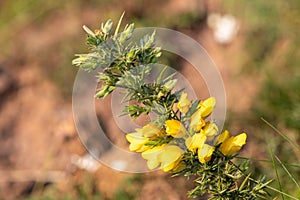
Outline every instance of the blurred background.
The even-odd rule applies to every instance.
[[[148,199],[186,199],[186,192],[193,187],[192,181],[187,182],[184,177],[172,178],[168,174],[157,171],[145,174],[132,174],[117,172],[97,162],[91,158],[80,141],[74,126],[71,104],[73,82],[78,69],[70,64],[75,53],[86,53],[85,34],[81,26],[85,24],[93,30],[109,18],[116,22],[125,10],[124,24],[134,22],[137,27],[153,26],[170,28],[184,33],[196,40],[205,48],[218,67],[223,77],[227,95],[227,119],[225,127],[233,133],[248,132],[248,143],[242,151],[242,156],[253,158],[251,161],[254,178],[265,174],[270,179],[275,179],[275,172],[272,163],[263,160],[271,160],[268,148],[272,150],[291,172],[296,180],[300,180],[299,162],[300,158],[299,150],[277,134],[262,118],[274,125],[295,143],[299,145],[300,117],[300,0],[276,1],[271,2],[255,0],[228,1],[214,0],[171,0],[159,1],[131,0],[127,1],[105,0],[42,1],[38,0],[0,0],[0,199],[48,199],[107,199],[111,200]],[[283,169],[278,165],[278,171],[283,191],[300,198],[300,191]],[[180,59],[170,56],[169,64],[179,69],[188,79],[192,74]],[[122,134],[118,134],[118,129],[110,126],[105,130],[116,143],[126,144]],[[106,116],[99,109],[100,122]],[[273,186],[279,188],[275,180]]]

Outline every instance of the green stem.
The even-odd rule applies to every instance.
[[[279,193],[293,199],[298,200],[298,198],[292,196],[279,190],[267,185],[265,187],[269,189]],[[250,178],[248,179],[256,183],[260,183],[254,179]]]

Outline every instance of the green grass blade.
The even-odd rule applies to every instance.
[[[244,160],[248,160],[260,162],[271,163],[273,162],[270,160],[260,159],[252,158],[248,158],[237,156],[235,158]],[[298,164],[292,164],[284,162],[282,162],[285,166],[293,167],[295,168],[299,168],[300,170],[300,165]]]
[[[266,185],[266,189],[267,188],[274,191],[280,193],[283,197],[283,195],[292,199],[299,200],[299,199],[295,197],[281,191],[274,188],[270,186]]]
[[[273,166],[276,176],[277,182],[278,182],[279,190],[280,191],[282,192],[282,186],[280,181],[278,172],[274,157],[274,154],[271,148],[269,146],[268,149],[271,157]],[[284,196],[281,192],[281,196],[283,200],[284,200]]]
[[[299,190],[300,188],[300,187],[296,180],[295,179],[291,174],[286,167],[276,155],[275,156],[275,157],[282,167],[286,172],[292,180],[296,185],[298,188]]]
[[[269,126],[277,133],[283,138],[287,141],[299,151],[300,151],[300,146],[296,143],[293,141],[283,133],[280,131],[274,126],[266,120],[263,118],[260,119],[263,121]]]

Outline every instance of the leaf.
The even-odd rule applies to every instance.
[[[87,34],[93,37],[95,37],[95,36],[94,32],[89,29],[86,25],[83,25],[83,28]]]
[[[168,67],[169,66],[165,66],[161,71],[156,81],[157,83],[161,83],[162,78]]]
[[[114,36],[116,36],[117,35],[120,28],[121,23],[123,19],[125,12],[126,11],[124,11],[121,16],[118,22],[117,26],[115,30]]]

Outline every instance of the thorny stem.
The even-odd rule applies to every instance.
[[[140,43],[132,43],[131,46],[126,46],[126,41],[128,42],[132,35],[134,28],[134,24],[126,25],[123,32],[119,32],[121,23],[124,13],[123,13],[115,31],[114,35],[112,35],[112,21],[109,20],[95,33],[86,27],[84,28],[88,34],[87,43],[91,49],[91,53],[78,55],[79,57],[73,60],[73,64],[78,66],[87,71],[91,71],[101,66],[107,66],[99,76],[99,81],[103,83],[96,96],[98,98],[104,98],[115,90],[116,87],[124,88],[127,93],[124,99],[130,101],[136,101],[137,105],[130,105],[125,108],[124,112],[132,117],[138,117],[143,113],[155,112],[161,115],[156,122],[162,126],[166,126],[166,120],[174,121],[177,120],[185,126],[190,126],[194,114],[199,109],[199,104],[200,100],[195,101],[189,108],[189,112],[174,109],[175,102],[180,104],[181,98],[177,97],[184,89],[174,92],[172,91],[176,82],[171,75],[162,82],[163,74],[166,68],[162,70],[156,82],[152,83],[146,83],[144,78],[151,70],[149,64],[156,63],[161,54],[161,48],[155,46],[155,32],[151,35],[146,35],[140,39]],[[267,185],[270,181],[263,184],[259,181],[252,179],[249,174],[245,175],[246,165],[237,166],[230,160],[236,156],[226,156],[218,149],[220,146],[210,147],[217,150],[209,156],[216,155],[210,162],[211,157],[203,162],[199,159],[202,152],[202,147],[197,146],[198,154],[186,146],[185,139],[190,139],[194,136],[199,136],[201,132],[192,128],[190,134],[191,138],[183,138],[172,136],[162,137],[159,135],[154,136],[144,145],[153,146],[159,146],[173,141],[179,144],[173,146],[181,150],[176,153],[181,155],[181,163],[185,165],[185,169],[174,173],[188,176],[193,175],[198,176],[197,187],[189,193],[192,197],[208,193],[212,195],[212,199],[235,198],[239,197],[244,198],[251,198],[265,194],[264,188],[271,189],[294,199],[295,198],[276,189]],[[244,176],[246,176],[243,183],[240,188],[250,180],[260,185],[262,187],[254,188],[250,185],[246,185],[247,189],[241,191],[231,188],[237,185],[237,180]],[[205,125],[201,126],[201,131],[205,132],[206,125],[210,125],[211,121],[205,121]],[[113,42],[111,43],[101,43],[109,39]],[[214,103],[210,102],[208,107],[214,107]],[[136,140],[132,139],[132,142],[140,142],[140,140]],[[184,148],[189,150],[182,153]],[[206,117],[200,117],[204,121]],[[196,145],[198,145],[196,141],[192,141]],[[253,194],[247,192],[252,190]],[[207,142],[206,147],[210,145]],[[173,151],[167,153],[172,154]]]
[[[272,187],[268,185],[265,185],[265,187],[269,189],[279,193],[286,196],[291,198],[297,200],[298,198],[292,196],[284,192],[282,192],[282,191]],[[245,172],[238,167],[240,166],[238,166],[231,161],[228,161],[233,165],[242,173],[243,173],[244,176],[248,176],[244,173]],[[249,176],[249,180],[250,180],[255,183],[257,184],[261,183],[256,180],[250,177]]]

